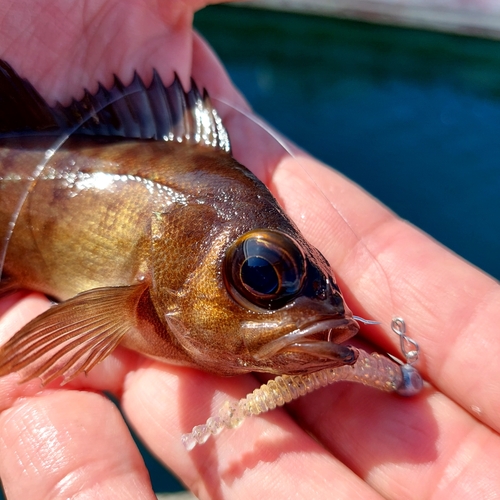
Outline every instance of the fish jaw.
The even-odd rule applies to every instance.
[[[357,358],[357,351],[351,347],[341,343],[355,335],[359,330],[359,325],[352,317],[349,311],[347,316],[338,316],[313,315],[307,319],[299,322],[291,320],[279,328],[275,325],[275,336],[278,331],[282,334],[257,347],[249,344],[249,350],[252,360],[244,364],[247,366],[253,366],[253,370],[258,371],[277,374],[300,374],[313,372],[321,369],[354,364]],[[259,332],[255,325],[252,337],[256,338]]]
[[[359,329],[358,323],[353,318],[329,318],[331,319],[314,320],[268,343],[260,348],[254,355],[255,359],[265,359],[282,352],[287,352],[293,347],[293,352],[301,352],[300,346],[322,344],[341,345],[337,342],[330,341],[333,336],[342,341],[355,335]],[[329,357],[326,349],[325,351],[325,357]],[[326,337],[326,341],[322,339]]]

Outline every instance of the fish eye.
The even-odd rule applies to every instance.
[[[251,305],[270,310],[280,309],[295,298],[301,290],[305,275],[306,262],[304,254],[297,243],[289,236],[278,231],[261,229],[249,231],[236,240],[226,252],[224,266],[224,277],[227,288],[234,299],[242,305]]]

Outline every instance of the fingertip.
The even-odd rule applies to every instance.
[[[83,392],[59,390],[42,394],[38,397],[24,399],[0,415],[0,475],[9,500],[32,498],[70,498],[77,494],[79,498],[115,498],[154,499],[147,472],[141,457],[120,414],[111,402],[101,395]]]

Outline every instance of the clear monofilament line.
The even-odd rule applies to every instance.
[[[409,365],[400,365],[388,358],[377,353],[369,354],[360,349],[357,361],[353,365],[324,369],[313,373],[302,375],[287,375],[279,376],[263,385],[236,403],[226,401],[216,417],[210,417],[205,424],[194,427],[191,433],[182,435],[182,441],[187,450],[193,449],[196,445],[205,443],[211,435],[217,435],[225,428],[234,428],[239,426],[246,417],[263,413],[274,409],[313,391],[338,381],[349,381],[356,382],[388,392],[394,391],[404,395],[412,395],[418,393],[422,386],[422,380],[416,369]]]

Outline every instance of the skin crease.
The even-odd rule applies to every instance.
[[[401,220],[351,182],[299,152],[298,161],[283,153],[274,140],[236,111],[220,105],[220,111],[231,136],[236,158],[265,180],[309,241],[321,250],[335,270],[347,302],[355,314],[384,321],[384,326],[364,328],[365,338],[382,350],[398,351],[397,340],[386,325],[395,313],[405,318],[411,336],[421,345],[420,369],[429,383],[419,397],[407,399],[348,384],[328,387],[262,417],[249,419],[240,430],[228,431],[188,454],[182,447],[179,436],[205,420],[227,398],[240,398],[259,384],[253,376],[222,379],[193,370],[162,365],[120,348],[87,375],[60,389],[56,384],[42,390],[37,380],[19,387],[14,374],[0,379],[0,475],[9,500],[73,498],[155,498],[142,460],[117,410],[99,393],[105,389],[120,397],[127,418],[154,453],[200,498],[295,498],[486,499],[500,496],[500,369],[499,358],[500,285],[413,227]],[[50,101],[79,97],[83,85],[93,90],[98,80],[108,85],[113,71],[126,82],[136,68],[145,80],[155,66],[167,83],[175,69],[186,86],[190,75],[213,96],[219,96],[239,107],[247,107],[207,45],[191,31],[192,12],[204,2],[144,0],[73,2],[62,0],[21,2],[4,0],[0,2],[0,54]],[[48,301],[39,295],[20,293],[0,301],[0,341],[4,341],[30,319],[48,307]]]

